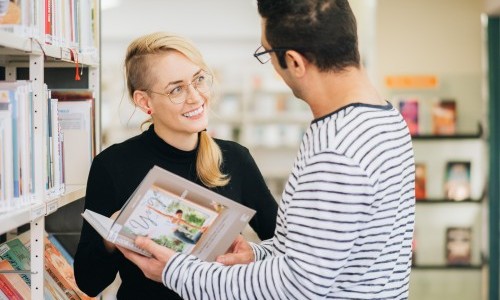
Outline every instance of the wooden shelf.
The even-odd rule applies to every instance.
[[[454,265],[456,266],[448,265],[413,265],[412,267],[412,271],[415,270],[449,270],[453,271],[460,270],[482,270],[483,266],[484,265],[478,264],[473,264],[471,265]]]
[[[477,204],[482,203],[482,199],[467,199],[459,201],[457,201],[446,199],[423,199],[419,200],[415,200],[417,205],[423,204],[422,205],[426,204],[424,205],[430,204],[428,205],[437,204],[459,204],[470,203]]]

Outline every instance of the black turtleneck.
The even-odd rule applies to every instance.
[[[85,208],[109,216],[119,210],[150,169],[156,165],[203,186],[196,174],[196,159],[197,149],[190,151],[182,151],[166,143],[156,134],[152,125],[147,131],[124,142],[110,146],[94,158],[88,179],[85,202]],[[91,296],[95,296],[112,283],[118,271],[122,280],[122,284],[118,292],[118,299],[180,299],[177,294],[162,285],[146,278],[140,270],[117,251],[112,254],[106,252],[101,238],[88,223],[84,222],[78,247],[74,261],[75,276],[79,289]],[[228,185],[211,189],[216,192],[231,199],[256,210],[256,214],[249,225],[254,229],[261,239],[271,238],[275,228],[277,209],[277,204],[269,191],[255,162],[246,148],[234,142],[215,139],[223,154],[222,173],[230,175],[231,179]]]

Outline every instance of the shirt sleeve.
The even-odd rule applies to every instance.
[[[215,263],[203,262],[193,256],[176,254],[165,267],[163,274],[163,283],[186,299],[323,299],[337,286],[336,277],[345,266],[354,244],[359,235],[365,218],[370,212],[370,204],[374,197],[374,188],[363,170],[344,156],[333,153],[323,153],[314,156],[314,161],[309,161],[299,174],[293,195],[288,203],[282,204],[286,206],[285,227],[277,229],[277,234],[284,238],[278,242],[275,236],[273,255],[246,265],[226,266]]]
[[[264,178],[253,158],[247,149],[245,148],[242,161],[242,167],[241,169],[244,174],[243,179],[243,196],[242,203],[246,206],[256,210],[256,214],[249,223],[252,228],[257,234],[261,240],[264,240],[273,237],[276,224],[276,220],[278,205],[266,184]]]
[[[74,260],[74,270],[76,282],[79,288],[88,295],[93,297],[97,295],[113,282],[118,271],[118,253],[111,254],[105,249],[102,237],[90,226],[88,222],[84,221],[79,242]],[[98,155],[93,161],[90,171],[88,179],[85,200],[85,209],[89,209],[106,216],[111,216],[116,210],[113,206],[115,195],[111,178],[100,160]]]

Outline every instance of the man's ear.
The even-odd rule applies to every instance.
[[[307,59],[302,55],[296,51],[292,50],[288,50],[285,54],[285,60],[287,64],[287,67],[291,73],[295,75],[297,77],[301,77],[305,74],[306,70],[306,67],[308,63]]]
[[[133,94],[133,100],[135,104],[135,105],[145,112],[149,111],[150,110],[150,106],[149,101],[150,99],[148,95],[145,91],[140,91],[136,90]]]

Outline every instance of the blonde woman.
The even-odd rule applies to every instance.
[[[160,32],[143,36],[133,41],[128,47],[125,60],[125,68],[128,92],[135,105],[150,116],[150,127],[141,134],[106,149],[96,156],[92,164],[87,185],[85,207],[109,217],[118,211],[150,169],[157,165],[258,211],[249,224],[263,240],[269,238],[274,234],[277,210],[277,204],[265,184],[263,177],[248,150],[235,142],[214,139],[206,132],[213,79],[210,70],[193,44],[180,36]],[[147,279],[140,270],[113,247],[107,247],[100,236],[88,224],[84,223],[74,263],[76,281],[79,287],[90,296],[95,296],[111,284],[119,271],[122,280],[117,299],[180,299],[178,295],[161,284]]]

